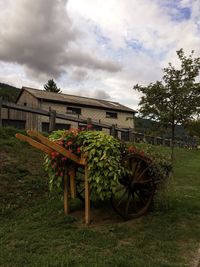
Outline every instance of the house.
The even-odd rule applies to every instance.
[[[110,125],[114,124],[121,128],[127,129],[129,128],[134,129],[134,116],[136,111],[130,108],[116,102],[103,100],[60,93],[46,92],[48,91],[24,87],[22,87],[21,91],[16,101],[16,104],[23,105],[28,107],[39,108],[44,110],[49,111],[49,109],[54,110],[58,113],[67,114],[76,118],[82,118],[86,119],[89,118],[100,123],[105,123]],[[40,131],[47,131],[49,128],[49,118],[44,116],[21,112],[23,113],[20,119],[25,121],[25,129],[36,129]],[[67,129],[71,126],[72,127],[77,127],[79,123],[64,120],[60,119],[56,119],[56,129]]]

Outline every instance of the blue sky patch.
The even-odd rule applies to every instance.
[[[185,20],[189,20],[191,17],[191,9],[188,7],[181,7],[180,2],[180,0],[168,0],[166,1],[162,1],[160,4],[161,6],[167,10],[167,12],[173,21],[181,22]]]
[[[103,35],[101,30],[100,27],[99,27],[96,25],[95,25],[93,30],[96,36],[96,39],[99,45],[107,45],[110,41],[110,39],[104,35]]]
[[[126,46],[136,51],[140,51],[143,50],[143,45],[139,40],[135,39],[125,39]]]

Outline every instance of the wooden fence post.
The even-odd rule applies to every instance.
[[[87,118],[87,130],[90,130],[92,127],[92,119],[91,118]]]
[[[2,109],[2,102],[3,98],[1,96],[0,99],[0,128],[2,125],[2,112],[3,114]]]
[[[133,141],[135,144],[136,140],[136,136],[135,132],[132,132]]]
[[[110,129],[110,135],[111,135],[116,138],[117,137],[117,133],[115,124],[112,124],[111,128]]]
[[[55,130],[56,118],[56,111],[55,110],[51,110],[51,107],[49,110],[49,132],[51,132]]]
[[[128,133],[128,140],[129,142],[133,142],[133,132],[131,128],[129,128]]]
[[[157,141],[158,141],[157,137],[154,137],[153,140],[154,145],[158,145]]]

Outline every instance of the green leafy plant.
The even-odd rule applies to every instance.
[[[113,137],[102,132],[96,131],[84,131],[79,133],[78,138],[78,143],[81,147],[82,152],[87,155],[87,161],[89,172],[89,179],[91,187],[94,193],[102,199],[105,199],[111,197],[111,194],[114,193],[120,177],[124,174],[124,169],[121,164],[122,156],[120,152],[120,142]]]
[[[103,132],[95,131],[84,131],[80,132],[73,129],[69,131],[57,131],[52,133],[49,137],[49,139],[54,141],[76,155],[81,156],[81,153],[86,155],[89,172],[89,180],[91,188],[93,193],[101,199],[105,199],[110,197],[114,192],[119,179],[123,174],[124,170],[121,164],[121,160],[120,145],[119,141]],[[73,161],[63,156],[56,152],[52,152],[51,157],[45,156],[44,164],[45,168],[49,175],[50,181],[49,179],[50,189],[51,189],[55,186],[60,189],[62,188],[62,179],[65,169],[65,167],[69,168],[74,165]]]
[[[122,165],[122,158],[129,153],[135,153],[147,158],[151,163],[151,173],[155,180],[162,180],[169,175],[171,168],[170,161],[159,154],[152,153],[150,147],[146,147],[144,150],[138,149],[132,146],[128,148],[122,147],[119,141],[113,137],[103,132],[97,131],[80,131],[73,129],[68,131],[54,131],[49,137],[50,140],[54,141],[76,155],[80,157],[83,155],[87,158],[87,164],[89,172],[89,177],[88,177],[93,195],[93,197],[102,199],[102,200],[110,198],[115,191],[120,179],[130,172]],[[48,171],[50,188],[51,189],[56,186],[58,189],[62,189],[63,176],[66,166],[69,171],[69,168],[75,167],[74,162],[68,158],[64,157],[60,154],[56,152],[52,152],[51,156],[45,156],[44,164],[45,166],[45,170]]]

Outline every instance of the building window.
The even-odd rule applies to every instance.
[[[27,104],[28,103],[24,102],[24,106],[27,106]]]
[[[112,118],[117,119],[117,113],[115,112],[106,112],[106,118]]]
[[[80,115],[81,113],[81,108],[71,107],[67,107],[67,114],[75,114]]]

